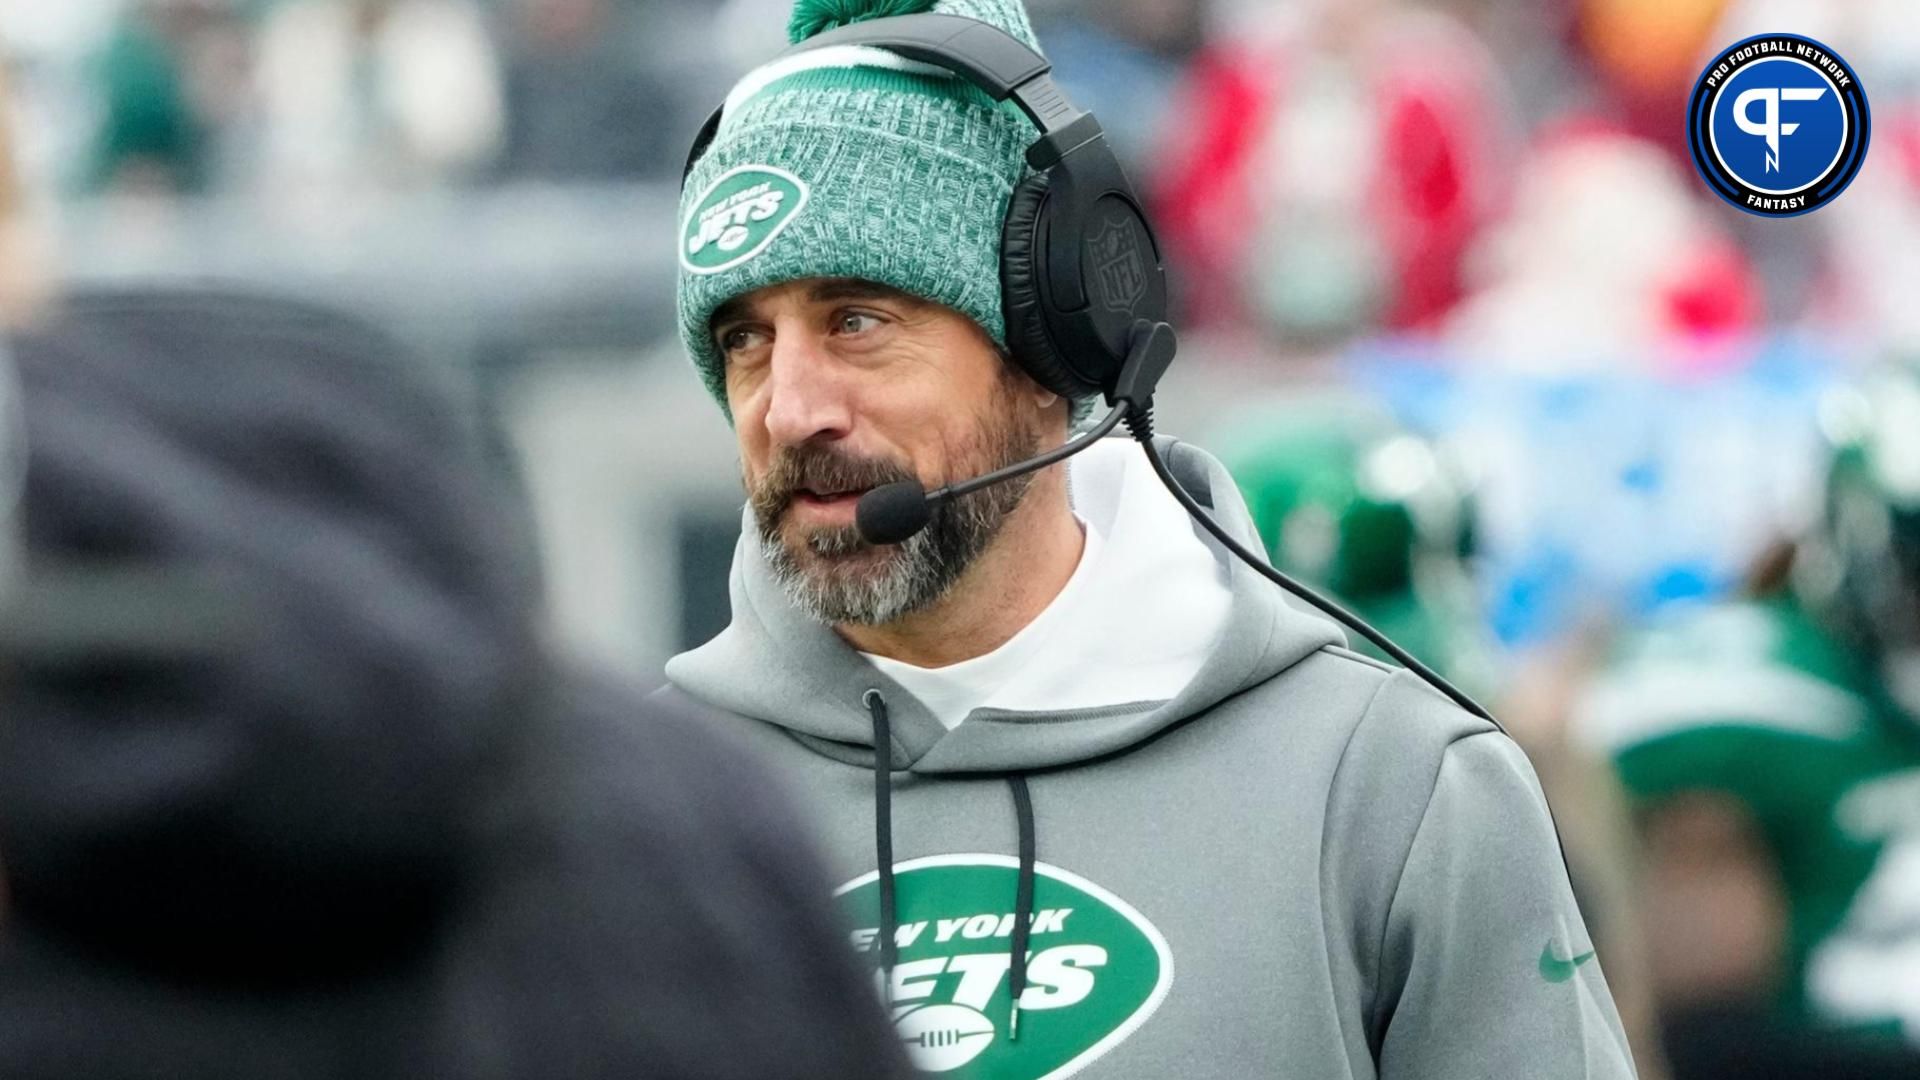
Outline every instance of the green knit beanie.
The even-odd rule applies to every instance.
[[[1002,224],[1013,189],[1027,172],[1023,152],[1038,137],[1034,126],[1010,103],[997,104],[965,80],[879,49],[838,46],[799,54],[749,72],[731,92],[717,136],[686,180],[680,203],[678,309],[683,342],[712,396],[732,421],[725,394],[723,363],[708,330],[712,313],[731,297],[782,282],[815,277],[848,277],[874,281],[950,307],[976,321],[1000,346],[1006,343],[999,274]],[[873,18],[933,11],[986,21],[1039,48],[1020,0],[797,0],[788,34],[797,43],[832,28]]]

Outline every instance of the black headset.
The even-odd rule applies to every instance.
[[[1026,150],[1026,161],[1036,171],[1015,187],[1002,229],[1000,275],[1007,345],[1015,360],[1040,386],[1071,399],[1102,393],[1111,402],[1139,320],[1165,323],[1168,309],[1167,284],[1158,244],[1135,194],[1095,117],[1071,104],[1052,78],[1050,61],[1024,43],[991,24],[959,16],[925,13],[864,21],[822,33],[783,52],[782,57],[828,47],[858,45],[878,48],[954,73],[999,102],[1011,99],[1037,126],[1041,137]],[[709,117],[693,144],[683,174],[682,185],[718,133],[724,106]]]

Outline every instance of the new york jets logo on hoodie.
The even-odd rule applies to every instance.
[[[1145,1023],[1168,994],[1174,975],[1173,955],[1160,931],[1134,907],[1095,883],[1043,862],[1035,865],[1035,897],[1030,929],[1027,977],[1017,1028],[1013,1022],[1008,944],[1017,918],[1011,907],[1018,865],[1014,858],[991,854],[952,854],[913,860],[896,865],[898,962],[880,988],[910,1059],[921,1072],[959,1077],[1053,1080],[1074,1075]],[[877,871],[848,882],[836,894],[844,915],[855,927],[852,944],[865,955],[879,953]]]

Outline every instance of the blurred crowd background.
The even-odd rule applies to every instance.
[[[1183,361],[1163,404],[1171,429],[1206,442],[1234,429],[1236,407],[1323,393],[1366,398],[1418,433],[1446,438],[1476,494],[1478,591],[1496,646],[1519,650],[1551,642],[1579,623],[1726,589],[1773,534],[1794,528],[1817,501],[1819,391],[1838,376],[1920,343],[1920,309],[1907,300],[1920,269],[1920,22],[1893,0],[1847,0],[1813,7],[1760,0],[1453,0],[1032,0],[1033,14],[1065,85],[1101,116],[1154,205],[1180,300]],[[70,280],[116,282],[226,277],[323,297],[382,320],[465,380],[540,510],[561,620],[581,645],[641,672],[718,626],[716,579],[732,523],[727,441],[669,340],[673,209],[686,143],[734,78],[783,45],[786,0],[5,0],[1,42],[24,178]],[[1857,185],[1829,212],[1792,220],[1751,219],[1708,197],[1685,155],[1681,108],[1705,53],[1742,35],[1783,26],[1826,40],[1861,71],[1875,114],[1874,147]]]
[[[1747,590],[1824,518],[1834,453],[1874,401],[1848,389],[1920,352],[1920,19],[1905,0],[1028,0],[1039,33],[1068,92],[1099,115],[1152,206],[1176,289],[1183,353],[1160,395],[1161,429],[1217,450],[1237,472],[1279,562],[1347,597],[1418,652],[1495,701],[1542,768],[1602,933],[1623,943],[1607,961],[1638,1024],[1692,1001],[1781,996],[1803,1013],[1811,946],[1846,918],[1846,904],[1810,923],[1712,893],[1716,933],[1645,903],[1663,880],[1619,774],[1629,721],[1602,707],[1611,654],[1643,627]],[[0,0],[0,52],[26,196],[60,277],[76,285],[228,280],[325,301],[377,321],[458,382],[540,535],[556,632],[572,646],[643,677],[722,626],[740,495],[732,439],[673,340],[673,214],[690,137],[736,77],[783,46],[788,0]],[[1747,216],[1709,195],[1685,153],[1684,102],[1708,54],[1742,37],[1774,30],[1817,37],[1853,64],[1872,104],[1873,145],[1856,183],[1820,213],[1781,221]],[[1906,857],[1882,943],[1912,965],[1868,980],[1875,1026],[1920,1045],[1920,861]],[[1660,833],[1671,866],[1712,868],[1713,835]],[[1671,1029],[1677,1069],[1721,1028]],[[1908,785],[1906,852],[1920,833],[1920,790]],[[1739,875],[1716,871],[1674,887],[1708,890]]]

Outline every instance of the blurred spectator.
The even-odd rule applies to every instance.
[[[498,168],[503,178],[600,181],[668,175],[683,147],[672,141],[677,134],[662,123],[661,106],[671,97],[655,72],[641,68],[609,0],[512,0],[510,12],[514,33],[507,38],[504,85],[505,131]]]
[[[500,63],[484,14],[475,0],[286,0],[268,11],[259,32],[257,67],[264,158],[260,182],[272,191],[444,184],[470,178],[494,157],[502,135]]]
[[[1912,303],[1913,283],[1920,280],[1920,23],[1910,6],[1878,0],[1842,0],[1814,7],[1775,0],[1739,0],[1731,5],[1718,36],[1728,42],[1784,26],[1828,44],[1856,67],[1871,106],[1871,145],[1859,174],[1844,196],[1796,230],[1749,228],[1746,239],[1755,250],[1772,297],[1788,303],[1787,313],[1802,313],[1815,331],[1860,343],[1868,355],[1893,353],[1920,357],[1920,306]],[[1810,267],[1807,251],[1820,250],[1823,260]]]
[[[1730,0],[1580,0],[1576,32],[1604,93],[1602,113],[1636,136],[1661,147],[1678,163],[1687,162],[1685,105],[1707,51],[1737,39],[1718,40],[1715,32]],[[1793,23],[1782,23],[1765,30],[1798,29]]]
[[[4,67],[0,67],[0,607],[11,597],[19,562],[19,507],[25,466],[24,423],[17,380],[4,342],[7,334],[37,310],[45,287],[36,249],[23,209],[24,193],[9,151],[12,145],[9,109],[10,100]],[[6,896],[4,862],[0,859],[0,923],[5,921]]]
[[[84,186],[88,191],[170,195],[205,191],[214,177],[218,130],[236,104],[234,94],[242,64],[229,0],[135,0],[123,9],[96,62],[101,114]]]
[[[1634,800],[1646,848],[1644,900],[1676,1074],[1684,1077],[1920,1076],[1920,768],[1920,483],[1920,371],[1896,368],[1823,404],[1822,419],[1835,445],[1821,522],[1796,546],[1779,548],[1757,567],[1748,597],[1674,616],[1624,643],[1613,667],[1583,708],[1582,727],[1613,759]]]
[[[1186,62],[1205,44],[1212,0],[1056,0],[1030,5],[1035,28],[1055,69],[1059,84],[1077,104],[1099,116],[1110,143],[1132,176],[1150,174],[1178,116],[1173,109]]]
[[[0,331],[23,322],[39,308],[49,287],[50,269],[46,264],[45,243],[39,225],[28,217],[25,183],[15,167],[10,88],[4,68],[0,68]]]
[[[11,903],[0,926],[0,1073],[15,1080],[136,1078],[894,1077],[898,1049],[823,906],[827,891],[760,772],[693,722],[549,659],[538,638],[527,541],[480,471],[470,435],[385,338],[352,320],[300,305],[203,291],[69,297],[53,321],[14,340],[29,405],[28,572],[1,625],[0,836]]]
[[[1859,341],[1868,352],[1920,356],[1920,304],[1913,303],[1913,285],[1920,280],[1920,86],[1907,98],[1874,96],[1872,148],[1858,178],[1818,224],[1824,227],[1825,273],[1810,280],[1804,252],[1798,261],[1779,244],[1769,250],[1781,293],[1798,291],[1805,301],[1811,301],[1808,320],[1816,331],[1842,341]]]
[[[89,182],[90,188],[153,187],[175,191],[192,191],[205,183],[205,135],[188,102],[179,56],[162,30],[154,8],[131,8],[108,42],[100,60],[105,109]]]
[[[1692,371],[1712,369],[1749,357],[1752,338],[1762,327],[1762,297],[1746,256],[1719,224],[1719,216],[1689,174],[1651,144],[1605,127],[1573,125],[1541,138],[1522,168],[1511,214],[1485,235],[1473,254],[1474,291],[1450,320],[1447,334],[1456,350],[1477,364],[1519,371]]]
[[[1372,329],[1431,330],[1459,298],[1462,255],[1497,206],[1504,166],[1506,107],[1494,60],[1462,22],[1399,0],[1346,4],[1326,0],[1298,6],[1297,19],[1258,36],[1213,42],[1196,60],[1176,112],[1183,118],[1152,184],[1161,232],[1184,282],[1189,313],[1200,321],[1252,322],[1287,344],[1335,344]]]

